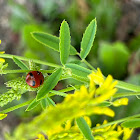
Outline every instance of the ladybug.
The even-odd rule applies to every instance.
[[[26,79],[26,83],[30,86],[34,88],[36,88],[43,84],[44,80],[44,77],[42,73],[38,71],[31,71],[27,74]]]

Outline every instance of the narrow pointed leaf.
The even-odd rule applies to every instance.
[[[87,77],[92,71],[88,69],[77,64],[68,63],[67,65],[66,63],[66,67],[71,69],[73,74],[78,75],[76,76],[86,77],[87,79]]]
[[[7,114],[0,114],[0,120],[5,119],[3,118],[7,117]]]
[[[41,102],[42,108],[45,109],[51,105],[54,106],[56,106],[55,102],[49,97],[47,97],[41,100]]]
[[[32,34],[31,32],[32,37],[37,41],[42,44],[58,52],[59,52],[59,38],[55,36],[51,35],[47,33],[37,32],[33,32]],[[76,55],[77,53],[76,49],[72,46],[70,44],[70,55]]]
[[[49,92],[55,94],[53,95],[57,95],[65,97],[68,95],[66,93],[54,90],[52,90]]]
[[[60,68],[58,69],[48,77],[48,78],[44,83],[41,89],[38,91],[37,96],[37,100],[39,100],[45,96],[45,95],[49,93],[49,91],[53,89],[57,84],[59,80],[61,75],[62,75],[62,68]]]
[[[121,125],[122,127],[131,128],[140,128],[140,118],[134,118],[136,119],[131,119],[122,123]]]
[[[25,111],[29,111],[36,107],[39,103],[41,101],[36,101],[36,99],[34,99],[29,105]]]
[[[0,111],[0,114],[3,113],[1,114],[11,112],[22,107],[26,106],[32,102],[34,100],[30,100],[28,101],[27,101],[23,103],[13,106],[4,110]]]
[[[67,61],[69,56],[70,50],[70,40],[71,36],[70,38],[70,32],[68,23],[64,20],[61,25],[60,30],[59,40],[60,40],[59,44],[60,58],[61,62],[63,65],[66,64]]]
[[[15,57],[13,57],[13,61],[23,70],[29,70],[29,69],[26,64],[22,62],[22,61]]]
[[[84,119],[83,117],[79,117],[81,118],[77,118],[76,121],[77,124],[79,129],[83,135],[84,135],[85,139],[90,140],[94,140],[94,138],[90,129],[90,128],[87,123]]]
[[[81,46],[80,57],[83,59],[85,59],[89,53],[92,47],[94,40],[96,32],[97,25],[96,24],[96,19],[92,20],[86,29],[84,35],[83,33],[82,43],[81,41]]]
[[[49,97],[47,97],[47,101],[49,105],[56,106],[55,102]]]
[[[49,105],[49,104],[46,98],[45,98],[41,100],[41,105],[43,109],[46,109]]]

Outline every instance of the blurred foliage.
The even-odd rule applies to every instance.
[[[120,79],[121,78],[124,76],[125,76],[127,70],[127,66],[129,57],[129,54],[130,56],[128,48],[124,45],[126,44],[120,43],[122,42],[109,43],[102,42],[100,45],[98,52],[98,57],[99,55],[98,61],[99,59],[99,64],[101,65],[101,69],[103,70],[105,75],[106,75],[110,74],[114,76],[114,78]]]
[[[58,53],[50,51],[52,50],[50,49],[49,48],[42,45],[33,39],[30,33],[34,31],[43,31],[43,26],[42,29],[39,25],[27,24],[29,25],[25,25],[22,32],[23,44],[26,44],[23,46],[27,46],[27,49],[25,49],[24,54],[26,57],[31,58],[36,58],[44,60],[49,60],[49,62],[58,63],[59,63],[59,57]]]
[[[139,35],[134,38],[130,40],[129,45],[129,49],[132,51],[130,52],[137,51],[140,47],[140,40],[139,42],[140,38],[140,35]]]

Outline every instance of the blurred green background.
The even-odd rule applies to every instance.
[[[61,22],[65,19],[69,23],[71,34],[72,44],[79,52],[80,48],[80,43],[85,29],[91,20],[96,17],[97,21],[97,32],[95,40],[91,51],[87,58],[87,61],[96,68],[100,67],[104,75],[112,74],[115,79],[123,80],[133,84],[140,85],[140,21],[140,3],[135,1],[120,0],[51,0],[12,0],[6,1],[2,0],[0,3],[0,8],[6,11],[8,15],[4,15],[1,11],[0,15],[7,19],[7,25],[5,28],[2,17],[0,23],[0,35],[2,42],[1,46],[3,46],[2,48],[7,53],[19,55],[31,58],[41,59],[41,60],[59,64],[59,53],[55,52],[50,49],[45,47],[37,42],[31,37],[30,32],[36,31],[40,31],[49,33],[58,36],[59,34],[59,29]],[[135,97],[130,97],[129,105],[124,107],[114,108],[116,115],[115,119],[117,119],[131,115],[135,114],[140,113],[140,109],[138,108],[140,105],[140,101]],[[37,115],[42,110],[38,107],[30,112],[24,112],[25,108],[22,108],[17,111],[12,112],[10,117],[7,118],[11,120],[12,116],[18,120],[10,126],[6,121],[0,122],[0,126],[4,123],[8,125],[9,131],[11,130],[11,126],[14,127],[21,122],[30,120],[33,116]],[[8,74],[1,77],[1,84],[0,82],[1,93],[3,93],[5,89],[3,83],[9,80],[13,79],[19,75]],[[5,108],[12,105],[25,101],[35,96],[31,93],[23,96],[19,101],[15,101],[6,106]],[[104,116],[100,117],[98,116],[91,116],[93,123],[93,127],[98,122],[103,122],[101,121],[107,117]],[[76,84],[78,83],[72,80],[71,81],[67,81],[58,84],[57,89],[61,89],[67,84]],[[75,63],[79,63],[79,58],[75,56],[71,56],[68,61],[75,61]],[[13,62],[9,60],[5,60],[9,63],[9,68],[13,69],[17,68]],[[55,102],[61,102],[62,98],[54,97]],[[138,135],[140,130],[137,129],[134,134],[134,138]],[[43,69],[47,69],[47,67],[39,66]],[[0,127],[1,133],[5,130]]]

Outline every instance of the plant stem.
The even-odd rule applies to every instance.
[[[81,61],[83,62],[90,68],[94,71],[96,71],[96,69],[89,63],[84,59]]]
[[[2,111],[0,111],[0,113],[7,113],[15,110],[25,106],[29,104],[33,101],[33,99],[28,101],[17,105],[9,108]]]
[[[129,96],[133,96],[140,95],[140,92],[125,92],[123,93],[116,93],[113,97],[113,98],[117,98]]]
[[[68,87],[64,89],[58,91],[61,92],[64,93],[62,92],[67,92],[72,91],[76,89],[79,89],[81,85],[76,85],[72,87]],[[48,94],[48,97],[50,97],[58,94],[55,94],[55,92],[53,93],[54,90],[49,91],[52,92]]]
[[[84,59],[80,60],[85,63],[88,67],[95,71],[97,70],[89,63]],[[78,53],[77,54],[80,58],[80,53]]]
[[[136,114],[138,115],[135,115],[127,117],[114,121],[108,123],[103,125],[101,125],[97,127],[93,127],[93,129],[98,129],[109,126],[111,125],[120,123],[129,119],[131,119],[135,118],[140,117],[140,114]]]
[[[0,71],[0,74],[4,74],[13,73],[25,73],[30,71],[32,70],[23,70],[20,69],[16,70],[4,70]],[[48,73],[52,73],[54,71],[52,70],[38,70],[41,72]]]
[[[13,57],[15,57],[21,60],[27,61],[31,60],[35,63],[36,63],[49,66],[58,68],[62,66],[55,64],[43,61],[36,59],[32,59],[20,56],[13,55],[9,54],[0,54],[0,57],[4,58],[8,58],[13,59]]]
[[[118,82],[116,86],[118,88],[119,88],[132,91],[137,92],[139,92],[140,90],[140,86],[135,85],[121,81],[117,80]]]

